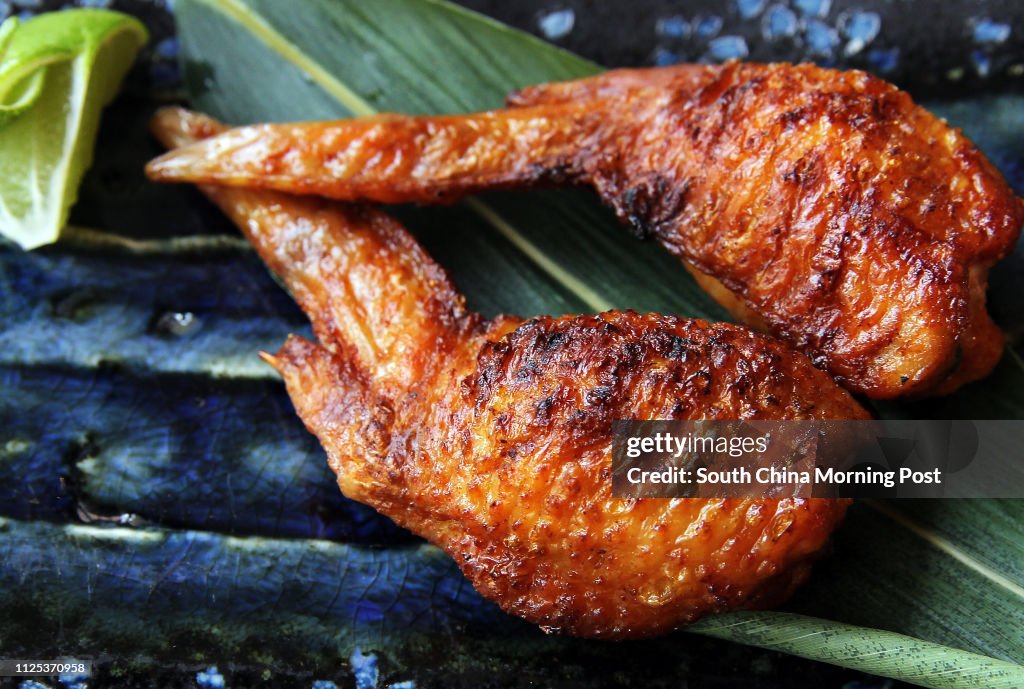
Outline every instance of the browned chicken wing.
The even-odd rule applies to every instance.
[[[343,494],[372,506],[449,552],[478,590],[509,611],[550,629],[586,636],[619,638],[650,635],[685,624],[708,612],[771,605],[785,598],[807,575],[811,562],[843,515],[849,501],[813,499],[614,499],[611,495],[612,422],[616,419],[867,418],[864,410],[800,352],[738,326],[631,312],[526,320],[506,316],[490,321],[470,311],[448,278],[395,220],[379,210],[269,192],[221,187],[202,188],[243,230],[270,268],[282,278],[311,319],[320,345],[293,336],[270,362],[282,375],[300,416],[325,447]],[[171,108],[155,117],[153,131],[169,146],[182,145],[222,130],[212,119]]]
[[[479,190],[561,182],[592,185],[639,234],[650,234],[687,263],[702,285],[740,318],[779,335],[807,353],[850,389],[875,398],[945,393],[989,373],[1002,353],[1002,335],[985,310],[987,270],[1012,249],[1024,217],[1021,202],[994,168],[962,134],[914,104],[907,94],[868,74],[801,66],[736,64],[617,71],[590,79],[532,87],[511,96],[509,109],[465,116],[405,117],[392,115],[336,122],[245,127],[163,157],[149,167],[154,178],[270,188],[350,200],[427,203],[452,200]]]

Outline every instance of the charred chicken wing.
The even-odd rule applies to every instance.
[[[300,417],[323,444],[344,495],[370,505],[449,552],[478,590],[508,611],[550,629],[586,636],[620,638],[655,634],[689,622],[708,612],[776,604],[807,576],[810,564],[844,513],[848,501],[813,499],[612,499],[611,492],[612,421],[618,419],[866,418],[865,410],[804,356],[779,342],[737,326],[630,312],[527,320],[506,316],[488,320],[469,310],[447,276],[397,222],[380,210],[270,192],[210,186],[202,189],[238,224],[271,269],[281,277],[312,321],[319,345],[294,336],[268,361],[282,374]],[[167,146],[183,145],[223,129],[206,117],[171,108],[158,113],[152,129]]]
[[[985,310],[986,272],[1014,246],[1024,215],[1021,202],[985,157],[960,133],[915,104],[906,93],[861,71],[841,72],[812,66],[735,64],[617,71],[593,78],[528,88],[509,97],[510,108],[466,116],[408,117],[391,115],[335,122],[245,127],[163,157],[149,167],[154,178],[267,188],[353,200],[433,203],[488,189],[557,183],[590,184],[639,234],[652,236],[685,262],[701,284],[739,318],[769,330],[803,350],[850,389],[875,398],[945,393],[989,373],[1002,353],[1002,335]]]

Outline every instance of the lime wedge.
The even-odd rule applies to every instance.
[[[137,53],[149,36],[141,23],[125,14],[100,9],[76,9],[39,15],[20,24],[13,17],[0,26],[0,232],[27,249],[56,241],[76,198],[80,179],[91,163],[101,109],[112,100]]]

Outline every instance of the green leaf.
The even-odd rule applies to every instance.
[[[967,686],[995,689],[1016,689],[1024,684],[1024,668],[1015,664],[961,651],[898,634],[779,612],[744,612],[706,618],[691,626],[692,632],[788,652],[799,656],[822,660],[876,674],[892,676],[894,667],[899,667],[900,680],[936,689],[954,689]]]
[[[147,32],[140,22],[123,14],[104,10],[82,9],[40,15],[20,24],[12,17],[0,29],[0,176],[0,232],[28,249],[54,241],[63,227],[85,170],[90,166],[101,109],[114,97],[139,48],[147,41]]]
[[[790,610],[856,625],[890,630],[929,641],[1019,663],[1024,642],[1024,580],[1020,565],[1024,549],[1024,529],[1019,522],[1021,501],[1007,500],[905,500],[855,503],[845,525],[835,534],[833,555],[819,563],[808,582],[788,606]]]
[[[270,0],[179,0],[176,6],[186,76],[195,106],[232,122],[323,119],[383,111],[424,112],[468,111],[497,106],[507,91],[524,85],[594,73],[596,66],[471,13],[435,0],[310,0],[298,10]],[[837,538],[836,554],[824,561],[790,608],[806,614],[724,615],[710,619],[692,631],[780,650],[932,686],[995,686],[1021,671],[1010,663],[1024,659],[1024,600],[1020,567],[1023,537],[1009,511],[996,501],[907,502],[856,506]],[[655,246],[634,241],[589,193],[560,191],[486,195],[454,209],[402,210],[403,218],[467,293],[472,304],[486,312],[555,313],[618,307],[719,319],[725,314],[699,290],[680,265]],[[926,403],[885,405],[879,410],[892,417],[1021,418],[1024,413],[1024,365],[1009,351],[994,377],[944,399]]]

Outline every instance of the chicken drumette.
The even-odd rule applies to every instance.
[[[653,236],[685,262],[701,284],[740,318],[771,331],[805,351],[849,388],[875,398],[944,393],[990,372],[1001,355],[1003,337],[984,309],[987,271],[1014,246],[1024,216],[1020,200],[984,156],[959,132],[914,104],[907,94],[868,74],[797,65],[734,64],[617,71],[590,79],[532,87],[510,96],[508,109],[466,116],[408,117],[392,115],[334,122],[244,127],[159,159],[149,169],[154,178],[267,188],[353,200],[433,203],[488,189],[552,183],[590,184],[640,234]]]
[[[203,187],[203,191],[238,224],[271,269],[281,277],[312,321],[320,345],[292,336],[277,355],[265,357],[283,376],[298,413],[325,448],[346,496],[370,505],[449,552],[479,591],[509,611],[550,629],[581,635],[618,638],[651,635],[689,622],[707,612],[775,604],[801,583],[849,501],[813,499],[614,499],[611,495],[612,422],[616,419],[864,419],[866,411],[803,355],[776,341],[737,326],[630,312],[527,320],[506,316],[490,320],[470,311],[446,275],[398,223],[380,210],[245,188]],[[170,108],[155,117],[153,130],[167,146],[183,145],[223,129],[207,117]]]

